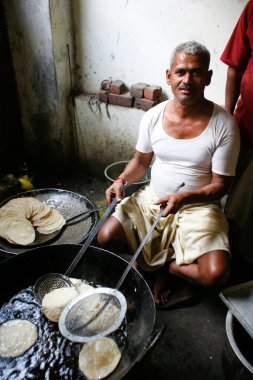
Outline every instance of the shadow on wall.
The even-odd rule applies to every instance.
[[[8,38],[5,19],[2,4],[0,2],[0,68],[1,66],[0,75],[0,123],[1,127],[0,132],[0,160],[1,164],[0,169],[0,176],[3,176],[14,170],[23,162],[25,155],[21,126],[19,105],[17,99],[17,93],[16,86],[11,58]]]

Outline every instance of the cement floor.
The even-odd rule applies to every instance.
[[[220,299],[218,294],[211,294],[207,292],[200,292],[198,299],[194,303],[183,305],[179,308],[173,310],[161,311],[157,310],[155,328],[160,328],[164,325],[164,330],[157,342],[150,351],[148,351],[140,362],[135,364],[125,377],[125,380],[145,379],[148,380],[188,380],[192,379],[215,380],[225,380],[221,359],[227,339],[225,327],[225,321],[227,308]],[[34,180],[35,188],[61,188],[76,192],[85,196],[97,205],[105,204],[105,197],[104,193],[108,183],[104,180],[89,178],[81,174],[80,175],[66,178],[61,178],[53,179],[40,177]],[[246,265],[238,266],[235,262],[235,267],[228,284],[229,285],[246,281],[252,279],[251,274]]]

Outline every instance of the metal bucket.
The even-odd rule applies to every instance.
[[[109,180],[110,185],[114,182],[115,178],[117,178],[118,177],[120,173],[122,173],[129,161],[119,161],[107,166],[104,172],[105,177]],[[151,170],[151,166],[150,166],[143,178],[139,180],[139,181],[132,184],[127,188],[126,192],[126,196],[128,196],[132,194],[140,188],[149,183],[150,179]]]
[[[222,365],[225,377],[228,380],[253,380],[253,340],[243,327],[237,320],[229,310],[226,317],[226,330],[228,341],[225,345],[222,354]]]

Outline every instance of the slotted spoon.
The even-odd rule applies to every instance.
[[[69,279],[69,277],[76,266],[77,265],[88,248],[90,244],[98,232],[100,228],[104,222],[110,214],[116,205],[118,201],[115,196],[112,201],[106,210],[102,217],[95,226],[87,238],[85,242],[65,273],[64,275],[59,273],[53,273],[47,274],[39,278],[36,282],[34,286],[34,293],[36,298],[39,303],[41,303],[44,296],[48,293],[57,288],[73,286],[73,285]],[[128,185],[126,183],[122,191],[125,191]]]

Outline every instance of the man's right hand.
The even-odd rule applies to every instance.
[[[118,202],[121,202],[123,198],[124,192],[123,193],[124,187],[123,181],[119,178],[114,181],[114,183],[106,190],[105,195],[106,193],[106,200],[108,204],[110,204],[115,196],[117,197]]]

